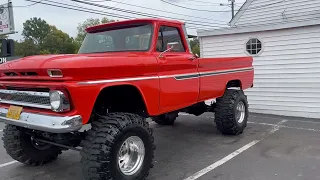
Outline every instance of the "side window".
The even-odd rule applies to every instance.
[[[173,52],[185,52],[185,50],[178,28],[175,27],[161,26],[158,34],[158,38],[157,42],[156,49],[158,52],[162,52],[166,50],[168,46],[168,43],[177,42],[178,44],[175,48],[170,51]]]

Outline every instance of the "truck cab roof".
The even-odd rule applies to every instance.
[[[160,22],[174,24],[181,25],[186,23],[179,21],[175,20],[171,20],[158,18],[142,18],[138,19],[128,20],[112,22],[98,25],[89,27],[85,30],[88,32],[90,32],[102,29],[113,26],[119,26],[131,24],[148,23],[158,23]]]

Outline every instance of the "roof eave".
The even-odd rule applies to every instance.
[[[197,32],[197,36],[200,37],[211,36],[215,36],[231,34],[251,33],[252,32],[271,31],[273,30],[284,29],[300,27],[312,26],[316,25],[320,25],[320,19],[313,19],[315,20],[303,21],[296,21],[285,23],[270,24],[266,24],[258,26],[235,27],[231,27],[222,29],[202,30],[198,30]]]
[[[234,17],[235,18],[232,18],[230,22],[229,21],[229,25],[232,27],[235,26],[236,22],[239,20],[243,13],[244,13],[254,0],[246,0],[246,1],[240,8]]]

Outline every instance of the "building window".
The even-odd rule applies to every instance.
[[[261,52],[262,48],[262,44],[260,40],[256,38],[253,38],[249,40],[246,44],[246,51],[251,55],[257,55]]]

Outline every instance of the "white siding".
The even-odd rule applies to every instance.
[[[250,112],[267,113],[279,115],[294,116],[316,118],[320,118],[320,29],[320,25],[313,26],[260,32],[201,37],[200,42],[202,57],[219,57],[242,56],[247,56],[245,49],[245,43],[251,38],[259,38],[263,43],[263,52],[258,56],[254,57],[254,64],[255,71],[254,88],[250,89],[246,91],[250,105]]]
[[[314,19],[319,19],[320,17],[319,8],[320,10],[320,0],[289,0],[285,1],[281,0],[254,0],[248,7],[248,8],[241,13],[239,13],[240,16],[233,26],[238,26],[236,27],[244,26],[274,24],[288,22],[293,22],[302,21]]]

